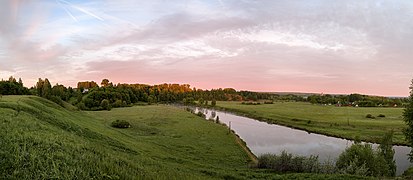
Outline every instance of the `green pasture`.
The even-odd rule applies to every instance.
[[[278,124],[322,134],[350,139],[360,138],[362,140],[370,142],[378,142],[385,132],[393,130],[395,134],[393,140],[395,144],[406,144],[402,130],[406,127],[402,118],[403,108],[361,107],[340,107],[325,105],[318,105],[302,102],[274,102],[274,104],[246,105],[239,102],[221,101],[217,103],[217,107],[226,110],[263,121]],[[366,114],[371,114],[376,119],[366,118]],[[377,117],[381,114],[385,115],[385,117]]]

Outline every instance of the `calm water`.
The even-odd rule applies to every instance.
[[[207,119],[219,117],[220,121],[228,125],[231,121],[231,129],[233,130],[242,138],[253,153],[258,156],[267,153],[275,153],[277,154],[284,150],[290,153],[294,154],[307,156],[312,155],[318,155],[321,162],[328,159],[333,160],[337,159],[340,153],[344,151],[346,147],[350,146],[353,142],[348,140],[311,133],[308,133],[304,131],[258,121],[250,118],[239,116],[233,114],[220,111],[197,108],[195,110],[196,113],[200,111],[206,114]],[[410,152],[410,147],[402,146],[393,146],[395,153],[395,158],[397,166],[397,175],[402,174],[411,164],[408,160],[407,154]],[[372,145],[375,147],[378,145]]]

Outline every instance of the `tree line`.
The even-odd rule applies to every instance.
[[[288,94],[284,95],[272,93],[245,91],[238,91],[232,88],[222,88],[207,90],[191,88],[189,84],[161,84],[157,85],[135,84],[114,84],[107,79],[103,79],[99,85],[93,81],[78,82],[76,89],[59,84],[52,85],[48,79],[39,79],[35,86],[29,89],[24,87],[21,78],[17,81],[14,77],[10,77],[9,80],[4,80],[0,81],[0,94],[7,95],[37,95],[51,100],[61,105],[67,102],[83,110],[109,110],[112,108],[130,106],[137,103],[146,103],[150,104],[159,103],[175,103],[194,104],[197,102],[206,105],[214,105],[218,101],[258,101],[263,100],[267,102],[280,101],[290,101],[309,102],[315,104],[328,104],[340,106],[356,106],[365,107],[384,106],[388,107],[397,106],[402,106],[407,104],[407,98],[393,98],[374,96],[370,96],[358,94],[342,95],[319,94],[305,95]]]

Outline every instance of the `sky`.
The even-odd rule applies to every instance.
[[[8,79],[9,76],[21,77],[27,87],[33,86],[38,78],[48,78],[53,84],[57,83],[75,87],[78,81],[95,81],[99,83],[105,78],[115,83],[132,83],[151,84],[172,83],[189,84],[193,87],[205,89],[230,87],[240,90],[271,92],[304,92],[345,94],[354,93],[389,96],[408,96],[410,83],[413,76],[413,1],[407,0],[252,0],[84,0],[0,0],[0,78]]]

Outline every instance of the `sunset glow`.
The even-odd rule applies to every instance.
[[[389,96],[406,96],[410,93],[408,87],[413,77],[413,1],[396,0],[392,1],[325,0],[285,1],[217,0],[182,0],[174,1],[156,0],[146,1],[124,0],[94,0],[90,1],[74,0],[35,0],[31,1],[1,0],[0,5],[0,78],[6,79],[10,76],[21,77],[27,87],[33,86],[39,78],[48,78],[53,84],[58,83],[75,87],[78,81],[94,80],[99,83],[104,77],[115,83],[136,83],[151,84],[172,83],[189,84],[193,87],[205,89],[230,87],[241,90],[276,92],[354,93]]]

